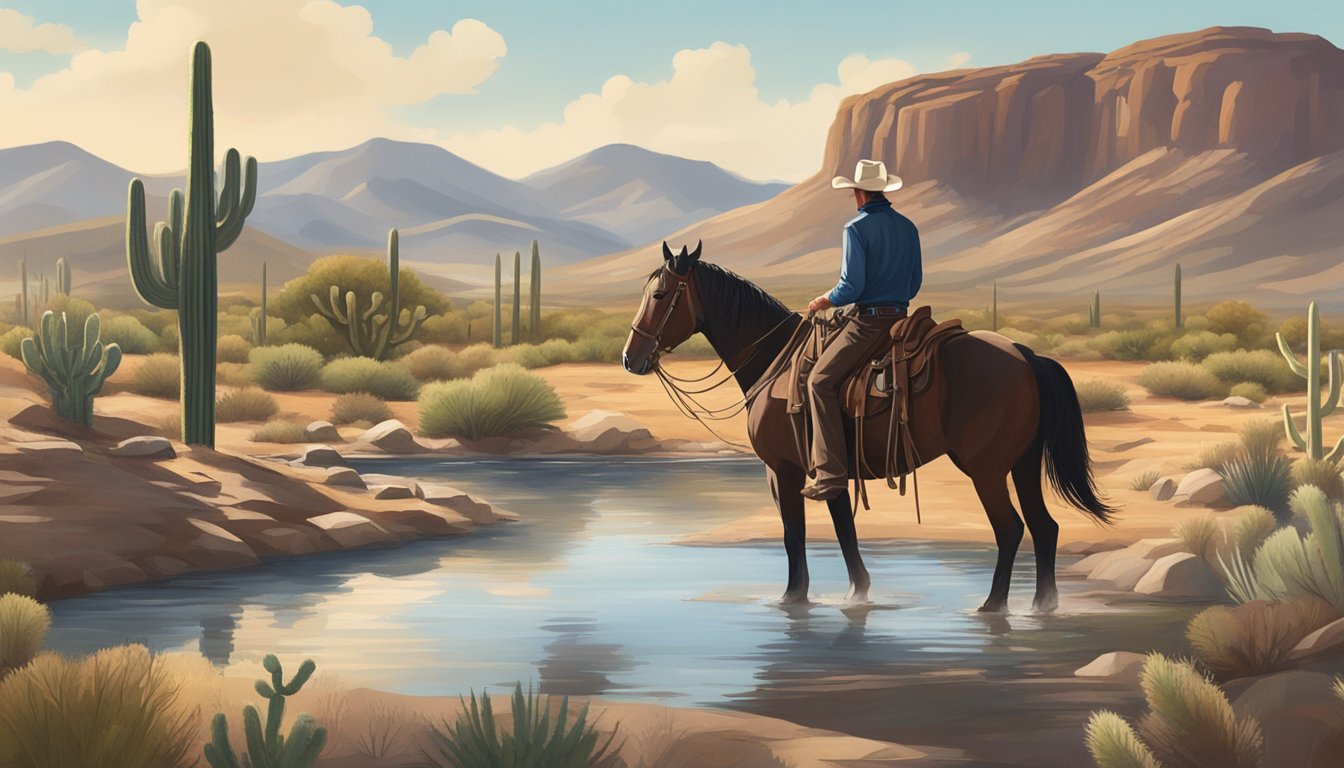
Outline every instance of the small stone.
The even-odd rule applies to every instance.
[[[290,463],[296,466],[308,466],[325,468],[336,466],[346,466],[346,462],[339,452],[327,445],[311,445],[306,448],[299,458]]]
[[[633,441],[649,440],[652,436],[649,430],[623,413],[603,410],[593,410],[578,419],[566,429],[567,434],[589,451],[600,453],[616,452],[624,449]]]
[[[20,453],[41,453],[54,456],[65,455],[83,455],[83,448],[78,444],[69,440],[57,439],[50,439],[16,443],[15,446]]]
[[[127,438],[108,450],[107,455],[130,458],[157,459],[171,459],[177,456],[170,440],[164,437],[145,435]]]
[[[417,497],[414,488],[408,485],[392,484],[374,486],[372,490],[373,499],[384,500],[408,499]]]
[[[1148,572],[1136,584],[1134,592],[1164,598],[1210,600],[1221,598],[1225,593],[1222,583],[1201,558],[1189,553],[1180,553],[1166,556],[1156,561]]]
[[[395,419],[389,419],[378,424],[361,434],[356,441],[374,446],[383,451],[394,454],[421,453],[428,451],[426,447],[417,442],[413,434],[399,421]]]
[[[310,518],[308,522],[327,533],[331,538],[344,547],[357,547],[389,541],[392,537],[386,530],[367,518],[352,512],[341,511]]]
[[[1262,405],[1242,396],[1230,396],[1221,401],[1224,406],[1236,408],[1260,408]]]
[[[1198,505],[1213,505],[1224,500],[1226,494],[1221,476],[1213,470],[1208,468],[1202,468],[1189,473],[1181,480],[1176,489],[1174,497],[1177,501]]]
[[[1295,661],[1331,651],[1338,651],[1344,644],[1344,619],[1339,619],[1307,635],[1293,648],[1289,655],[1289,661]]]
[[[1085,666],[1075,671],[1075,677],[1104,678],[1122,680],[1138,680],[1143,665],[1146,659],[1144,655],[1131,652],[1109,652],[1101,655]]]
[[[367,487],[365,481],[357,471],[348,467],[330,467],[322,483],[331,486],[349,487],[363,489]]]
[[[326,421],[318,420],[310,423],[305,427],[305,439],[311,442],[320,443],[325,443],[339,441],[342,439],[337,429],[334,425]]]
[[[1176,495],[1177,485],[1174,477],[1166,476],[1159,479],[1151,485],[1148,491],[1151,497],[1156,500],[1165,501],[1172,499]]]

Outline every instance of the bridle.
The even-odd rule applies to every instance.
[[[684,299],[690,314],[688,337],[694,332],[698,323],[697,304],[696,296],[698,291],[694,277],[696,262],[692,262],[685,275],[678,275],[666,265],[661,269],[658,278],[660,282],[669,278],[676,284],[671,298],[652,332],[641,329],[639,321],[643,319],[645,312],[641,311],[635,321],[631,323],[631,331],[636,335],[652,341],[654,345],[650,363],[656,371],[658,364],[658,358],[663,354],[671,351],[671,346],[663,344],[663,336],[671,319]],[[661,289],[667,290],[669,288],[660,284]]]

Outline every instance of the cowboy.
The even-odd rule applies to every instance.
[[[845,379],[860,365],[872,357],[896,321],[906,316],[909,303],[922,284],[921,249],[916,225],[892,208],[884,193],[900,189],[903,183],[898,176],[888,175],[883,161],[859,160],[853,180],[839,175],[831,181],[834,189],[852,189],[860,214],[844,226],[842,260],[838,284],[828,293],[811,301],[808,308],[815,313],[833,307],[854,306],[837,335],[821,354],[808,379],[813,437],[810,462],[814,478],[802,491],[805,497],[816,500],[830,500],[846,494],[848,463],[839,391]]]

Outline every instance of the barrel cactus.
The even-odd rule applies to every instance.
[[[23,339],[20,348],[22,359],[29,371],[43,378],[50,391],[53,410],[62,417],[91,427],[93,412],[93,400],[103,384],[119,367],[122,357],[120,347],[114,343],[104,345],[100,339],[100,316],[95,313],[86,318],[82,338],[72,344],[69,337],[66,314],[62,312],[58,317],[49,310],[42,315],[36,337]]]

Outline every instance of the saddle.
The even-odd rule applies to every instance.
[[[866,475],[887,477],[888,486],[905,493],[905,468],[912,475],[919,462],[909,425],[913,398],[928,389],[939,351],[946,340],[966,333],[959,318],[937,323],[932,317],[930,306],[922,306],[892,325],[889,337],[881,341],[872,356],[846,378],[841,388],[841,402],[846,415],[854,420],[854,446],[855,509],[860,502],[865,509],[869,508],[864,480]],[[793,418],[800,457],[807,457],[807,381],[813,366],[840,326],[836,322],[814,321],[811,334],[785,355],[789,358],[769,389],[769,397],[787,401],[787,411]],[[880,475],[866,464],[863,451],[865,421],[888,412],[885,462]],[[915,478],[915,495],[917,518],[919,514],[917,482]]]

